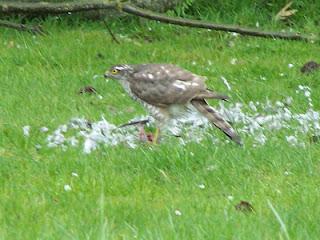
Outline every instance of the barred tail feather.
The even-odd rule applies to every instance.
[[[207,104],[205,100],[203,99],[193,99],[192,101],[191,99],[191,104],[202,114],[208,119],[211,123],[222,131],[232,140],[238,144],[242,146],[242,142],[240,137],[231,126],[231,125],[224,120],[220,114]]]

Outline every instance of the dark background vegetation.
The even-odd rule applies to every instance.
[[[222,21],[229,23],[245,24],[254,26],[258,20],[261,25],[268,24],[272,24],[273,18],[279,10],[289,2],[284,0],[262,0],[258,1],[248,0],[241,0],[237,1],[231,0],[156,0],[134,0],[133,3],[139,6],[145,6],[154,10],[162,11],[171,8],[174,13],[184,17],[189,17],[201,19],[205,19],[218,21]],[[320,1],[314,0],[294,0],[292,6],[293,9],[297,9],[298,11],[286,21],[282,23],[286,25],[297,25],[301,27],[306,24],[313,24],[318,26],[320,21]],[[65,0],[67,1],[49,0],[45,2],[87,2],[83,0],[79,1]],[[12,0],[9,2],[42,2],[38,0],[24,0],[20,1]],[[159,7],[160,5],[164,6],[163,8]]]

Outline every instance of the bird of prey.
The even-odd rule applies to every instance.
[[[215,126],[235,142],[241,145],[242,143],[239,136],[229,123],[225,121],[221,115],[213,108],[207,104],[206,99],[216,99],[225,100],[229,98],[207,88],[205,83],[206,77],[200,76],[182,68],[172,64],[119,64],[111,67],[105,74],[105,78],[110,78],[118,80],[127,93],[135,100],[141,103],[150,113],[155,119],[157,123],[157,130],[155,136],[155,140],[158,137],[159,129],[163,127],[172,119],[177,118],[182,112],[186,112],[192,105]]]

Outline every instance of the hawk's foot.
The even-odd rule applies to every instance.
[[[143,127],[141,127],[139,131],[139,138],[142,142],[146,142],[154,144],[157,144],[159,140],[159,135],[160,131],[159,128],[156,128],[156,130],[154,134],[149,132],[148,133],[146,132],[145,131]]]

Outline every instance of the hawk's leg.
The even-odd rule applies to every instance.
[[[143,142],[154,143],[155,135],[151,133],[146,132],[143,125],[140,125],[139,132],[139,140]]]
[[[153,142],[152,140],[153,144],[157,144],[159,139],[160,133],[160,128],[157,127],[155,133],[153,137]]]

